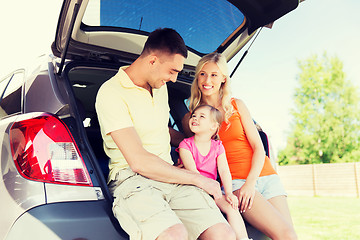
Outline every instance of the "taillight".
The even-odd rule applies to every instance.
[[[72,136],[65,124],[58,117],[48,114],[43,114],[34,118],[20,121],[14,123],[10,130],[10,141],[13,159],[20,174],[24,177],[31,180],[46,182],[67,184],[92,186],[91,180],[84,162]]]

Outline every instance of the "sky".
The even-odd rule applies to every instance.
[[[267,133],[276,152],[286,146],[286,138],[289,132],[291,119],[290,110],[293,106],[293,97],[297,82],[296,77],[299,73],[298,60],[302,61],[316,54],[321,55],[325,52],[330,56],[337,56],[343,63],[347,79],[351,81],[355,87],[360,88],[360,30],[360,0],[304,0],[298,8],[276,21],[271,29],[263,28],[236,73],[232,78],[232,88],[233,96],[242,99],[248,107],[252,116],[262,127]],[[0,0],[0,28],[2,32],[0,40],[0,80],[13,70],[31,65],[37,56],[49,53],[51,44],[54,40],[58,17],[63,0],[38,0],[34,1],[24,0],[11,1]],[[230,68],[234,67],[239,55],[230,62]]]

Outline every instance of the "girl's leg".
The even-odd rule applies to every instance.
[[[238,210],[233,209],[230,204],[226,201],[225,197],[224,196],[220,199],[215,201],[220,210],[225,214],[226,214],[227,220],[234,231],[236,235],[236,239],[238,240],[243,239],[248,239],[248,237],[245,225],[241,215]]]
[[[297,237],[292,224],[289,223],[287,218],[283,216],[281,212],[276,208],[258,192],[256,191],[254,200],[252,208],[248,210],[242,214],[245,219],[252,225],[274,240],[279,239],[285,240],[286,239],[297,239]]]

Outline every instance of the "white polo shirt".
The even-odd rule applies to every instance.
[[[170,153],[170,136],[168,127],[169,115],[168,96],[166,84],[159,89],[152,89],[153,97],[146,89],[136,86],[125,72],[126,67],[122,67],[115,76],[104,83],[100,88],[97,95],[95,105],[104,142],[104,150],[111,160],[109,166],[110,172],[108,181],[114,180],[117,172],[129,166],[121,152],[111,137],[110,133],[117,130],[129,127],[134,127],[142,142],[144,148],[151,153],[155,154],[168,163],[172,164]]]

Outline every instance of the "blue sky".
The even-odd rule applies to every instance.
[[[344,70],[348,79],[352,81],[354,85],[360,88],[360,14],[360,0],[306,0],[300,4],[297,9],[275,22],[272,29],[264,28],[250,50],[247,56],[232,79],[233,95],[244,100],[255,120],[257,120],[268,134],[275,150],[283,148],[286,142],[286,137],[291,119],[289,113],[293,105],[293,96],[296,85],[296,76],[299,72],[296,61],[306,59],[315,54],[321,55],[326,51],[328,55],[339,57],[344,64]],[[0,28],[2,32],[0,48],[0,79],[12,70],[31,64],[37,56],[50,51],[50,46],[54,38],[58,15],[62,0],[39,0],[35,1],[20,0],[16,1],[2,1],[0,11]],[[229,66],[235,66],[232,62]]]

